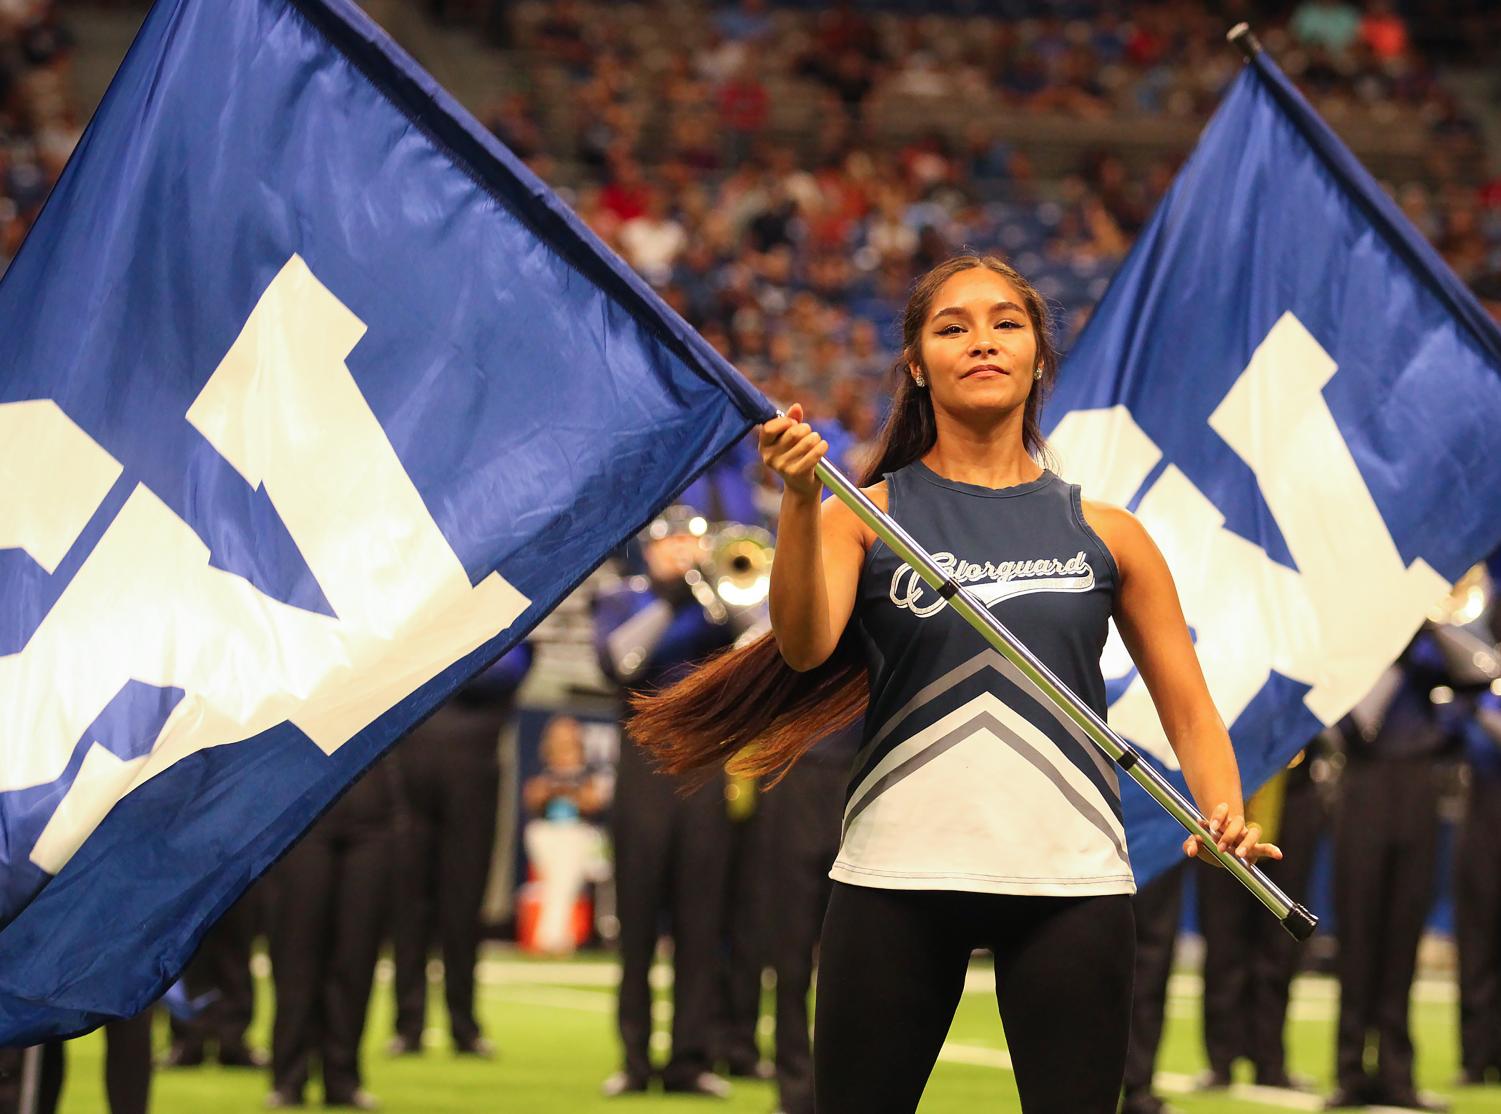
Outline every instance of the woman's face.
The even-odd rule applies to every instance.
[[[1038,359],[1037,337],[1019,292],[1008,280],[986,267],[973,267],[951,276],[936,292],[920,336],[920,348],[935,407],[954,412],[1006,412],[1024,405],[1032,387]],[[909,374],[917,375],[922,369],[909,363]]]

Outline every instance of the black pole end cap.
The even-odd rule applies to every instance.
[[[1249,61],[1262,51],[1262,44],[1246,22],[1241,22],[1232,27],[1226,36],[1227,41],[1239,48]]]
[[[1313,934],[1318,924],[1318,918],[1301,905],[1294,904],[1289,912],[1281,922],[1285,929],[1298,941],[1305,941]]]

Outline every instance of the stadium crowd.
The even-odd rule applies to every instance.
[[[0,5],[0,273],[9,264],[81,135],[81,123],[69,83],[72,38],[49,0],[8,0]]]
[[[1021,6],[1021,19],[997,19],[955,9],[950,14],[866,13],[866,6],[770,7],[753,1],[717,8],[694,4],[592,5],[570,1],[509,7],[489,23],[516,63],[509,90],[483,116],[496,135],[567,196],[590,225],[772,398],[800,397],[865,440],[876,422],[869,389],[890,363],[890,327],[911,277],[961,246],[1001,251],[1064,309],[1065,344],[1078,330],[1170,181],[1182,151],[1082,142],[1061,154],[1054,139],[1010,139],[999,122],[1037,116],[1062,135],[1105,119],[1126,135],[1165,120],[1203,121],[1240,65],[1222,33],[1245,6],[1168,2],[1135,6],[1128,20],[1108,5]],[[1375,0],[1364,10],[1333,0],[1306,0],[1262,28],[1269,48],[1326,117],[1341,125],[1424,137],[1406,177],[1389,185],[1403,208],[1463,278],[1490,290],[1501,272],[1501,180],[1485,179],[1481,128],[1434,73],[1440,60],[1492,47],[1497,14],[1481,6],[1434,21]],[[1438,25],[1473,31],[1440,38],[1408,30]]]
[[[1251,5],[1167,0],[1134,6],[1129,17],[1104,2],[1003,3],[1004,19],[971,4],[729,4],[426,0],[439,21],[469,21],[504,53],[509,68],[481,118],[717,348],[774,399],[803,401],[814,418],[838,423],[856,446],[874,436],[899,313],[913,277],[963,246],[1002,253],[1061,307],[1065,344],[1080,330],[1240,63],[1222,35]],[[252,932],[281,925],[281,940],[350,932],[340,954],[373,958],[377,940],[358,926],[278,918],[298,884],[316,890],[319,869],[347,870],[375,908],[370,865],[329,867],[330,847],[365,839],[370,864],[395,856],[406,913],[431,900],[397,940],[401,1010],[390,1052],[422,1053],[427,943],[437,941],[449,961],[447,996],[456,1049],[470,1055],[494,1053],[474,1020],[472,972],[479,898],[495,816],[483,799],[447,809],[440,802],[477,786],[494,798],[493,741],[527,665],[481,683],[450,711],[447,729],[479,738],[449,770],[421,734],[397,747],[364,807],[373,815],[402,800],[403,846],[427,848],[427,861],[411,861],[349,807],[267,878],[277,898],[254,918],[219,932],[187,979],[188,991],[221,993],[223,1006],[179,1025],[167,1064],[191,1068],[211,1052],[227,1065],[263,1066],[266,1058],[244,1045],[249,980],[222,972],[246,965]],[[1501,308],[1501,177],[1487,176],[1484,128],[1436,74],[1442,63],[1496,61],[1501,9],[1485,3],[1302,0],[1254,12],[1266,46],[1328,119],[1355,134],[1404,133],[1420,141],[1393,156],[1392,192],[1408,216],[1488,303]],[[0,0],[0,273],[11,260],[80,136],[80,118],[67,93],[72,39],[51,0]],[[370,1106],[349,1042],[358,1043],[371,974],[300,955],[276,959],[284,1018],[273,1039],[273,1106],[300,1103],[317,1022],[316,982],[327,981],[340,1047],[320,1049],[331,1100]],[[646,567],[601,612],[600,651],[605,673],[627,689],[641,670],[664,676],[693,657],[610,643],[610,635],[661,600],[674,610],[700,606],[677,582]],[[549,769],[524,791],[533,818],[572,824],[605,809],[564,731],[549,744]],[[721,1015],[724,1040],[709,1048],[705,1023],[672,1089],[722,1094],[713,1067],[765,1075],[753,1043],[739,1042],[749,1023]],[[1486,751],[1476,727],[1429,731],[1420,754],[1389,738],[1396,772]],[[742,941],[740,973],[695,974],[695,1020],[735,1012],[744,970],[773,960]],[[1324,740],[1304,773],[1381,759],[1381,727],[1352,722],[1343,735]],[[1234,1060],[1249,1054],[1270,1085],[1298,1085],[1281,1064],[1280,1027],[1272,1054],[1228,1041],[1210,1049],[1208,1086],[1225,1086]],[[644,1036],[621,1019],[628,1060],[611,1093],[644,1089]],[[1501,1072],[1501,1049],[1475,1046],[1462,1071],[1477,1084]],[[1150,1093],[1153,1048],[1136,1049],[1136,1112],[1159,1109]],[[756,891],[724,874],[714,917]],[[643,549],[684,532],[692,517],[669,518]],[[723,872],[751,853],[728,842],[715,850]],[[1280,950],[1269,981],[1289,980],[1297,957]],[[631,897],[650,919],[667,899],[655,891]],[[713,918],[700,950],[713,953],[728,923]],[[486,843],[456,867],[441,849]],[[787,1109],[798,1108],[796,1072],[782,1083]],[[1035,117],[1049,134],[1005,126]],[[775,840],[732,837],[767,854]],[[1223,992],[1214,1007],[1241,1008],[1235,991]],[[653,796],[652,816],[683,803]],[[653,934],[636,958],[643,973],[656,940]],[[654,831],[632,837],[665,846],[670,836]],[[1110,143],[1111,131],[1152,141]],[[1177,929],[1176,903],[1159,921]],[[1332,808],[1326,789],[1311,810]]]

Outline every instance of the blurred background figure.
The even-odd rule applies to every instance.
[[[493,1057],[495,1048],[481,1033],[474,1011],[475,966],[480,932],[480,909],[495,843],[500,788],[499,737],[512,712],[515,694],[533,662],[531,647],[522,642],[476,677],[394,747],[390,759],[403,807],[398,816],[396,846],[396,913],[393,926],[397,1009],[390,1055],[421,1053],[426,1018],[429,950],[435,936],[441,947],[446,1006],[454,1050],[460,1054]]]
[[[775,787],[762,794],[763,820],[769,832],[769,857],[776,882],[767,904],[770,956],[776,974],[774,1066],[780,1112],[784,1114],[814,1114],[811,1048],[809,1037],[809,1000],[819,936],[832,884],[828,874],[838,853],[846,785],[863,732],[863,724],[856,724],[812,747]]]
[[[773,859],[765,793],[755,779],[733,776],[725,784],[726,807],[731,824],[720,989],[711,1059],[730,1078],[769,1079],[773,1073],[772,1063],[760,1055],[759,1039],[765,976],[770,966],[771,908],[776,899],[775,886],[779,864]]]
[[[360,1049],[375,966],[390,907],[395,836],[391,819],[400,807],[400,788],[389,756],[376,762],[313,826],[269,874],[272,910],[268,931],[276,1005],[272,1027],[271,1088],[265,1104],[272,1108],[303,1106],[306,1086],[315,1069],[321,1075],[324,1105],[376,1109],[379,1102],[362,1086]]]
[[[184,993],[189,1002],[204,1004],[190,1017],[171,1016],[172,1043],[160,1060],[161,1066],[171,1068],[195,1067],[209,1059],[227,1067],[265,1067],[270,1061],[264,1052],[247,1044],[245,1036],[253,1018],[254,990],[251,963],[252,945],[262,917],[264,887],[256,886],[243,895],[208,932],[182,977]]]
[[[108,1114],[147,1114],[152,1076],[151,1033],[152,1010],[148,1008],[134,1018],[108,1023],[103,1028],[105,1046],[104,1067],[104,1092]],[[37,1069],[34,1114],[57,1114],[65,1084],[67,1041],[51,1041],[41,1046]],[[20,1111],[22,1107],[22,1050],[5,1050],[0,1056],[0,1111]]]
[[[602,777],[586,763],[582,724],[571,716],[555,716],[544,728],[540,749],[544,770],[523,785],[523,801],[528,817],[523,833],[527,859],[535,872],[536,920],[529,946],[536,951],[555,956],[570,955],[587,936],[589,922],[578,923],[577,910],[586,883],[606,876],[604,836],[597,822],[609,801]]]
[[[1501,1080],[1501,874],[1494,845],[1494,833],[1501,829],[1501,697],[1488,689],[1478,697],[1475,718],[1465,726],[1465,753],[1468,779],[1464,817],[1455,840],[1455,930],[1459,964],[1460,1082],[1468,1087]]]
[[[1205,942],[1203,969],[1203,1032],[1208,1069],[1200,1084],[1208,1090],[1230,1086],[1234,1061],[1249,1059],[1257,1086],[1306,1091],[1312,1089],[1312,1081],[1292,1077],[1287,1070],[1284,1032],[1291,984],[1303,949],[1227,871],[1196,871],[1200,930]],[[1306,750],[1298,755],[1293,765],[1266,784],[1248,801],[1247,814],[1262,825],[1267,838],[1283,849],[1284,860],[1263,866],[1269,877],[1297,900],[1304,900],[1323,823],[1323,807],[1310,773],[1312,766]]]
[[[1292,981],[1299,968],[1307,944],[1293,940],[1227,872],[1184,864],[1173,868],[1140,888],[1135,898],[1137,944],[1131,1032],[1120,1114],[1164,1114],[1173,1110],[1152,1087],[1164,1024],[1168,987],[1182,925],[1182,890],[1191,870],[1197,896],[1198,927],[1204,943],[1202,966],[1202,1029],[1207,1070],[1195,1081],[1196,1090],[1215,1091],[1231,1087],[1233,1063],[1242,1058],[1250,1061],[1256,1086],[1298,1091],[1311,1091],[1313,1083],[1288,1072],[1284,1036]],[[1319,842],[1327,826],[1327,781],[1330,775],[1323,734],[1298,755],[1290,767],[1255,794],[1246,808],[1263,826],[1266,837],[1284,850],[1285,860],[1262,865],[1270,877],[1298,902],[1307,900]]]
[[[624,720],[612,816],[621,971],[617,1015],[624,1065],[603,1084],[606,1095],[645,1091],[653,1080],[650,968],[664,924],[673,941],[672,1050],[660,1076],[665,1090],[724,1097],[729,1085],[712,1071],[711,1044],[719,987],[723,918],[731,837],[723,777],[717,776],[688,794],[680,781],[657,773],[630,737],[629,717]],[[680,503],[661,513],[639,537],[648,574],[625,581],[596,599],[596,642],[603,671],[621,686],[622,694],[666,684],[709,654],[733,644],[741,625],[726,615],[715,616],[690,583],[707,557],[708,522],[695,508]]]
[[[1454,725],[1443,711],[1452,699],[1454,682],[1431,632],[1421,632],[1371,691],[1340,724],[1346,758],[1334,824],[1335,913],[1339,927],[1338,972],[1340,996],[1336,1059],[1337,1089],[1327,1102],[1330,1109],[1376,1104],[1419,1110],[1445,1110],[1444,1102],[1417,1094],[1413,1072],[1414,1049],[1409,1028],[1409,1000],[1420,939],[1432,903],[1438,863],[1438,760],[1453,738]],[[1368,1066],[1367,1042],[1374,1044],[1374,1067]]]

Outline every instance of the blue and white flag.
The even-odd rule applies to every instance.
[[[68,1034],[141,1010],[169,986],[207,927],[394,740],[524,632],[771,407],[348,0],[159,0],[0,289],[0,1045]]]
[[[1064,475],[1093,498],[1132,507],[1169,560],[1217,707],[1232,733],[1247,792],[1276,772],[1325,725],[1335,722],[1369,690],[1453,581],[1501,542],[1501,490],[1494,471],[1501,456],[1501,331],[1277,68],[1260,55],[1238,78],[1069,356],[1047,416]],[[1113,679],[1110,723],[1169,768],[1177,768],[1144,686],[1116,640],[1106,666]],[[1130,791],[1124,804],[1136,872],[1143,881],[1181,856],[1182,830],[1144,793]]]

